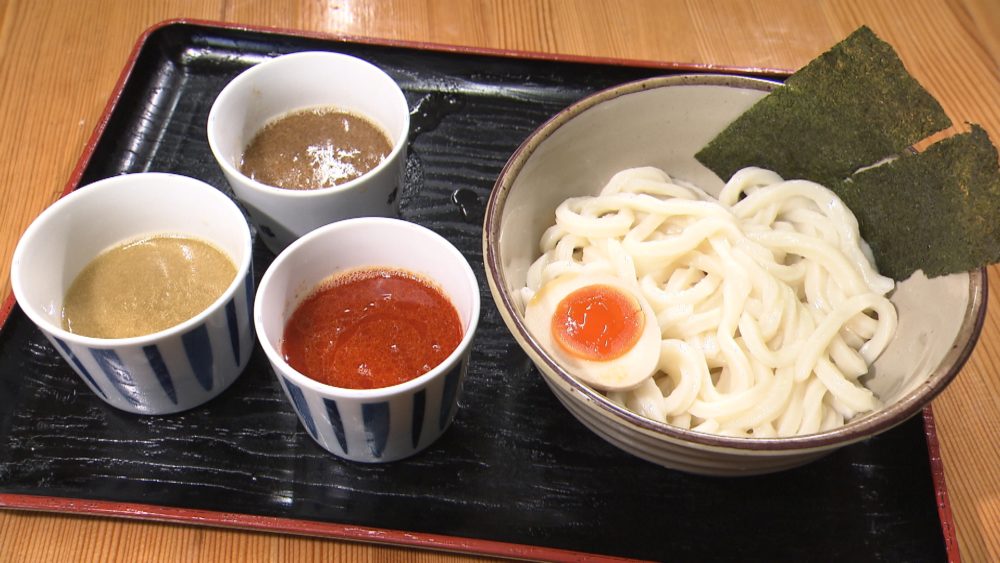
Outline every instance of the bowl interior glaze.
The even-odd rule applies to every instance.
[[[540,255],[539,238],[553,222],[555,208],[568,197],[596,194],[614,173],[629,167],[654,166],[717,195],[724,182],[695,159],[693,155],[738,116],[779,84],[756,78],[716,75],[677,75],[634,82],[605,90],[574,104],[545,123],[520,146],[501,173],[487,207],[484,234],[484,250],[488,281],[505,323],[560,399],[579,420],[609,441],[641,457],[694,472],[728,475],[729,470],[706,469],[665,460],[642,441],[650,439],[676,447],[741,456],[769,456],[777,469],[796,464],[793,458],[779,463],[774,457],[793,456],[803,463],[821,453],[889,429],[915,414],[953,379],[973,349],[985,314],[986,270],[927,279],[920,272],[898,285],[891,299],[899,312],[899,329],[888,349],[875,363],[865,381],[885,404],[882,409],[855,419],[839,429],[793,438],[752,438],[726,437],[686,430],[641,417],[614,404],[556,364],[526,329],[516,290],[523,286],[528,266]],[[735,469],[736,474],[765,472],[757,468]]]

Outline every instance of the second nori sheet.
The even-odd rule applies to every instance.
[[[872,249],[880,272],[896,279],[904,279],[920,268],[929,277],[970,270],[1000,261],[1000,179],[996,151],[982,127],[973,125],[971,132],[957,135],[936,143],[921,153],[904,156],[888,163],[859,172],[834,189],[858,218],[860,230]],[[905,190],[905,197],[892,197],[898,190]]]

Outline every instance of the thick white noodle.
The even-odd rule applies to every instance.
[[[819,184],[800,180],[786,181],[767,169],[747,168],[736,173],[715,200],[697,187],[672,180],[664,171],[645,166],[616,173],[598,196],[567,199],[556,210],[556,224],[547,230],[540,241],[542,256],[530,266],[521,296],[526,303],[540,287],[563,274],[589,271],[613,274],[634,285],[654,310],[663,338],[658,372],[632,390],[607,393],[611,400],[653,420],[721,435],[766,437],[808,434],[829,429],[878,406],[878,399],[858,380],[889,343],[896,328],[896,311],[886,297],[895,282],[877,273],[855,218],[834,193]]]

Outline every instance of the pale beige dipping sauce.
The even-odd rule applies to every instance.
[[[63,328],[77,334],[101,338],[122,338],[146,335],[172,327],[199,314],[220,296],[236,277],[236,266],[224,252],[201,240],[164,234],[128,241],[100,254],[85,267],[75,279],[66,294],[63,307]]]

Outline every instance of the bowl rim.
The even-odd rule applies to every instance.
[[[838,428],[806,435],[778,438],[742,437],[726,436],[685,429],[644,417],[616,404],[569,373],[552,360],[527,329],[510,294],[505,290],[507,283],[499,253],[500,227],[506,200],[517,176],[534,153],[554,132],[578,115],[606,101],[649,90],[679,86],[715,86],[770,91],[781,84],[776,81],[738,75],[718,74],[681,74],[643,79],[607,88],[583,98],[554,115],[529,135],[515,151],[502,169],[487,202],[483,233],[484,264],[492,296],[507,327],[547,381],[561,387],[586,407],[647,435],[699,448],[754,452],[760,454],[827,449],[859,441],[890,429],[918,413],[955,378],[970,356],[978,340],[985,319],[988,299],[988,275],[985,267],[968,272],[969,298],[955,342],[938,366],[932,370],[927,379],[891,405],[860,417]]]

